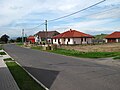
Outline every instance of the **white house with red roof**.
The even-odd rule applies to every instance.
[[[113,33],[108,35],[104,38],[106,38],[106,43],[113,43],[117,42],[115,43],[120,42],[120,31],[115,31],[117,32],[113,32]]]
[[[69,45],[78,44],[88,44],[92,43],[92,39],[94,38],[92,35],[86,34],[85,33],[70,29],[70,30],[60,34],[53,37],[53,44],[63,44],[64,46],[64,44],[68,45],[69,43]]]

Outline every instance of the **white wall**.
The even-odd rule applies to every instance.
[[[119,42],[117,38],[116,41],[117,42]]]
[[[47,42],[52,43],[52,39],[48,38],[47,41]]]
[[[85,44],[90,43],[88,44],[92,43],[92,38],[87,38],[86,37],[86,42],[84,37],[83,39],[83,42],[81,43],[81,38],[76,38],[72,39],[75,40],[73,42],[77,43],[75,44]]]
[[[105,42],[108,43],[108,39],[105,39]]]
[[[35,42],[41,42],[41,38],[38,38],[38,36],[35,36]]]
[[[73,38],[75,44],[81,44],[81,38]]]
[[[70,41],[68,43],[68,38],[65,39],[65,44],[75,44],[73,42],[73,38],[70,38]]]
[[[57,38],[55,42],[55,39],[53,39],[53,44],[58,44],[58,40]]]
[[[62,39],[64,38],[60,39],[60,43],[63,44],[67,44],[65,45],[70,44],[70,45],[75,44],[81,44],[81,38],[70,38],[70,41],[68,43],[68,38],[65,38],[65,42],[64,39]],[[88,44],[92,43],[92,38],[86,38],[86,42],[84,37],[83,40],[82,44],[85,44],[90,43]],[[55,39],[53,39],[53,44],[59,44],[58,41],[58,40],[57,38],[55,43]]]
[[[87,41],[89,44],[92,43],[92,38],[87,38]]]

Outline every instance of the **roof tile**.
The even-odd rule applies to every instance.
[[[55,36],[52,38],[76,38],[83,37],[92,38],[94,37],[88,34],[83,33],[75,30],[70,29],[70,30]]]
[[[114,32],[111,34],[105,37],[106,38],[120,38],[120,32],[116,31],[117,32]]]

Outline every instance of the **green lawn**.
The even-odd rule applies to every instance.
[[[35,46],[31,47],[31,49],[40,50],[42,50],[42,46]]]
[[[114,57],[118,55],[120,55],[120,52],[83,52],[72,50],[60,49],[56,49],[58,50],[48,51],[51,52],[56,53],[69,56],[72,56],[86,58],[101,58]]]
[[[18,43],[15,45],[22,46],[23,46],[23,43]]]
[[[119,59],[120,61],[120,56],[117,56],[112,59]]]
[[[28,75],[22,68],[23,67],[20,67],[17,63],[13,62],[6,62],[7,65],[10,70],[10,71],[12,74],[20,89],[21,90],[46,90],[42,87]]]
[[[70,50],[62,49],[58,48],[57,50],[47,50],[47,52],[50,52],[64,55],[69,56],[79,57],[86,58],[102,58],[113,57],[120,56],[120,52],[82,52],[74,50]],[[42,50],[42,47],[31,47],[31,49]]]

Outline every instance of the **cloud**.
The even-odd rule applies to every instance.
[[[39,24],[44,22],[44,20],[49,19],[47,20],[52,19],[66,15],[82,9],[100,1],[101,0],[58,0],[60,1],[56,0],[0,0],[0,12],[1,10],[0,17],[0,30],[1,30],[0,34],[5,33],[5,32],[11,35],[16,36],[21,35],[21,34],[17,32],[23,28],[31,28],[36,26]],[[104,24],[103,28],[104,26],[105,28],[105,24],[114,21],[113,19],[118,19],[120,15],[120,9],[117,8],[107,12],[103,12],[102,11],[113,7],[119,3],[120,1],[120,0],[108,0],[101,4],[82,12],[67,18],[55,22],[49,23],[48,24],[50,30],[55,29],[55,27],[72,28],[84,29],[86,27],[91,28],[89,29],[95,28],[100,25],[100,26]],[[36,31],[41,29],[42,31],[44,28],[44,26],[37,28],[36,29],[32,31],[26,30],[26,32],[30,34],[34,34]],[[101,11],[102,13],[96,14],[92,14],[95,13],[99,12]],[[59,29],[60,33],[62,30],[63,29]],[[111,12],[115,12],[113,13],[111,15]],[[112,19],[112,20],[110,19],[111,17]],[[118,21],[117,21],[118,23],[120,22]],[[87,15],[89,16],[84,16]],[[77,19],[74,19],[75,18]],[[99,20],[100,19],[102,20]],[[96,30],[97,32],[97,29]]]
[[[105,11],[92,15],[88,16],[88,18],[97,19],[103,19],[116,18],[120,18],[120,7],[116,7],[116,8],[109,9]],[[113,12],[113,13],[112,14],[112,12]]]

